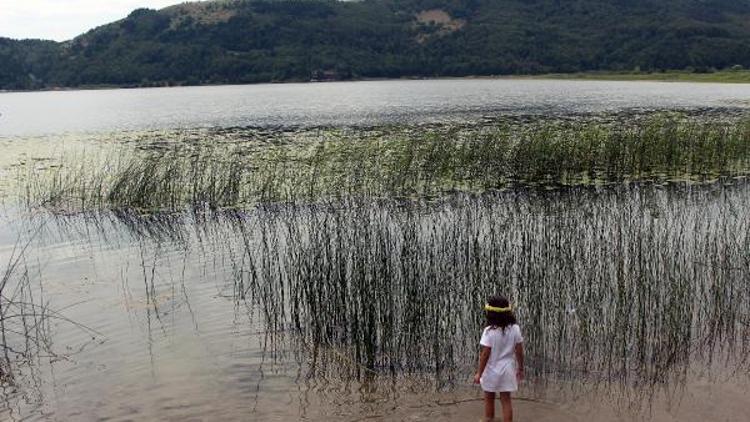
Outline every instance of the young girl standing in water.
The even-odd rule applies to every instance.
[[[523,338],[508,300],[500,296],[491,296],[485,306],[487,325],[484,330],[480,342],[481,348],[479,360],[479,367],[474,379],[474,384],[480,384],[484,392],[485,420],[490,421],[494,419],[495,413],[494,400],[497,392],[500,399],[503,417],[503,422],[512,422],[513,418],[511,399],[511,392],[517,391],[519,382],[524,378],[523,365]]]

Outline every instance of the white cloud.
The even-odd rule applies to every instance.
[[[157,9],[183,2],[179,0],[0,0],[0,37],[21,38],[34,38],[51,39],[59,41],[70,39],[97,26],[121,19],[129,14],[132,10],[142,7]]]

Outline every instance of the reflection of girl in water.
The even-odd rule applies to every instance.
[[[494,419],[495,413],[494,400],[497,392],[501,403],[503,418],[503,422],[512,422],[513,416],[511,398],[511,392],[517,391],[519,382],[524,378],[523,365],[523,338],[508,300],[500,296],[491,296],[484,308],[487,320],[487,325],[483,331],[480,343],[481,347],[478,370],[474,378],[474,384],[480,384],[484,392],[485,414],[485,420],[490,421]]]

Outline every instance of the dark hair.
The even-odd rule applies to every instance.
[[[507,327],[517,323],[515,316],[512,310],[504,312],[498,312],[485,310],[487,322],[487,326],[493,328],[501,328],[503,331]],[[487,304],[494,307],[505,308],[510,306],[508,299],[502,296],[493,295],[488,298]]]

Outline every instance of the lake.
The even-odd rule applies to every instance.
[[[500,292],[511,297],[525,337],[528,376],[514,402],[519,420],[651,420],[655,421],[742,420],[750,409],[750,283],[750,190],[746,114],[750,85],[482,79],[354,82],[0,94],[0,193],[1,316],[4,350],[0,375],[0,420],[329,420],[440,421],[477,419],[481,413],[478,388],[471,385],[486,295]],[[595,169],[584,157],[597,148],[613,167]],[[250,188],[252,200],[234,201]],[[654,155],[669,155],[670,161],[648,160]],[[520,183],[516,172],[532,169]]]
[[[288,127],[360,125],[425,122],[478,117],[499,114],[566,114],[658,109],[749,107],[750,84],[734,84],[487,79],[458,80],[377,81],[166,88],[18,93],[0,93],[0,137],[25,136],[105,131],[243,126]]]

